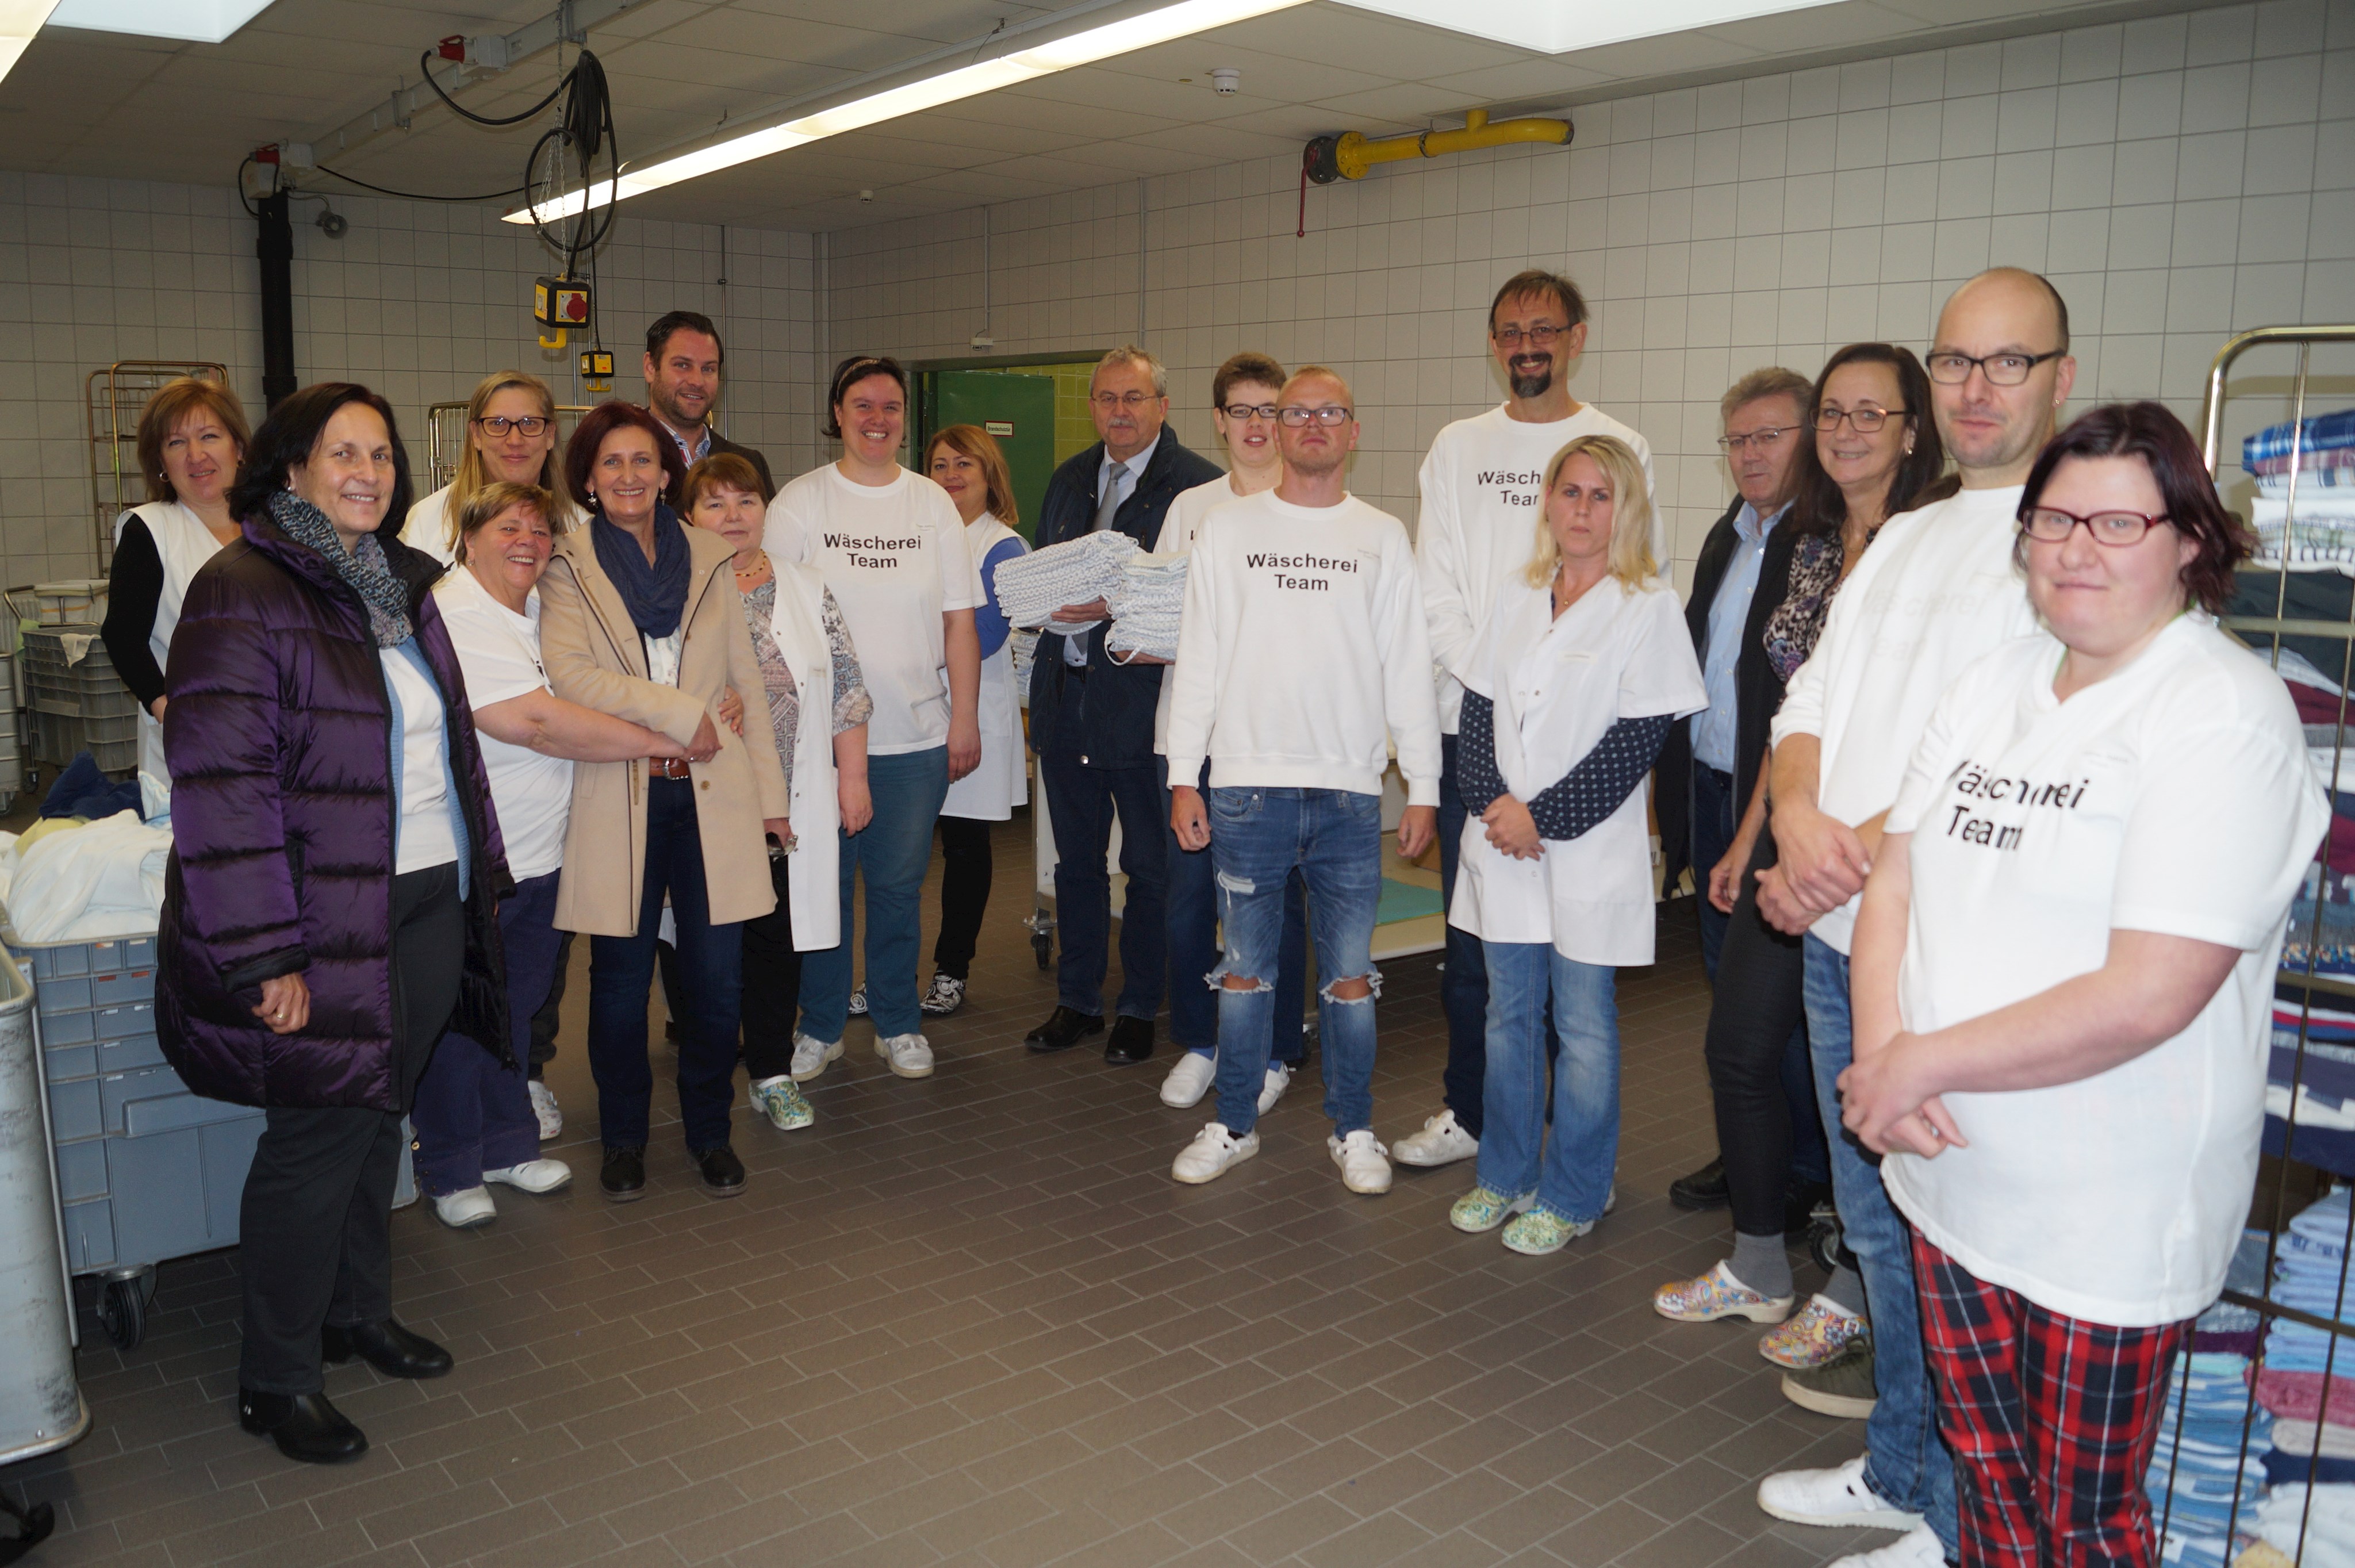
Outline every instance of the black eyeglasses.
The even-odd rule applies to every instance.
[[[1843,421],[1849,421],[1859,433],[1870,434],[1878,432],[1892,417],[1902,417],[1910,413],[1909,410],[1861,407],[1849,410],[1818,409],[1813,423],[1817,431],[1828,432],[1836,431]]]
[[[1106,410],[1121,409],[1135,411],[1157,400],[1158,395],[1132,390],[1124,394],[1115,394],[1108,392],[1094,392],[1091,394],[1091,402]]]
[[[1951,351],[1934,351],[1925,362],[1931,379],[1941,385],[1959,385],[1966,382],[1975,368],[1983,371],[1991,386],[2015,386],[2024,384],[2034,367],[2067,354],[2066,347],[2039,354],[2010,352],[1976,357]]]
[[[1730,455],[1739,456],[1746,448],[1763,453],[1770,452],[1779,445],[1784,435],[1800,427],[1795,426],[1767,427],[1754,432],[1723,435],[1717,439],[1717,444]]]
[[[554,421],[545,416],[486,416],[473,421],[496,438],[504,438],[513,431],[529,438],[538,436],[549,429]]]
[[[1509,350],[1516,348],[1525,341],[1532,347],[1544,348],[1567,333],[1571,328],[1540,322],[1525,329],[1512,326],[1494,330],[1493,336],[1496,342]]]
[[[1268,421],[1275,420],[1280,412],[1275,405],[1234,403],[1221,406],[1220,411],[1231,421],[1241,421],[1253,418]]]
[[[2039,507],[2029,510],[2020,519],[2021,532],[2041,542],[2062,543],[2082,524],[2096,544],[2112,548],[2126,548],[2139,543],[2154,527],[2169,520],[2166,516],[2148,516],[2130,511],[2107,511],[2083,517],[2054,507]]]
[[[1277,411],[1277,417],[1284,425],[1295,428],[1305,427],[1312,422],[1327,426],[1336,426],[1353,418],[1352,410],[1343,406],[1327,406],[1314,408],[1287,406]]]

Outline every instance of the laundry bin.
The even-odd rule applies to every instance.
[[[33,989],[10,956],[0,952],[0,1467],[70,1445],[87,1432],[91,1419],[75,1377],[71,1287],[65,1258],[60,1210],[53,1172],[46,1076],[35,1033]]]

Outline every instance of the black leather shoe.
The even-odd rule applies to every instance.
[[[1151,1019],[1122,1016],[1115,1019],[1103,1052],[1103,1060],[1108,1066],[1124,1066],[1140,1063],[1152,1057],[1155,1047],[1155,1026]]]
[[[636,1145],[606,1148],[601,1174],[601,1185],[606,1198],[613,1202],[635,1201],[644,1196],[645,1184],[643,1147]]]
[[[1714,1158],[1705,1166],[1673,1181],[1668,1193],[1673,1205],[1682,1210],[1699,1211],[1725,1207],[1730,1203],[1730,1193],[1723,1160],[1721,1157]]]
[[[747,1179],[744,1165],[729,1146],[721,1145],[695,1153],[705,1191],[716,1197],[731,1197],[741,1195],[746,1189]]]
[[[429,1379],[448,1375],[454,1362],[446,1349],[402,1327],[396,1319],[388,1318],[379,1322],[346,1327],[326,1324],[322,1330],[322,1356],[328,1363],[342,1364],[358,1357],[389,1377]]]
[[[291,1395],[240,1389],[239,1398],[240,1424],[247,1433],[272,1435],[281,1452],[291,1459],[310,1464],[342,1464],[358,1460],[369,1447],[364,1433],[338,1412],[323,1393]]]
[[[1025,1043],[1031,1051],[1048,1053],[1068,1050],[1088,1037],[1103,1031],[1103,1020],[1100,1015],[1089,1015],[1060,1005],[1049,1019],[1026,1037]]]

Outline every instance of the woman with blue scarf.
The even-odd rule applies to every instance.
[[[673,508],[683,470],[677,448],[650,414],[627,403],[609,400],[584,416],[566,448],[566,480],[591,512],[589,525],[561,538],[540,584],[542,657],[556,696],[656,730],[687,749],[685,761],[651,758],[576,765],[555,925],[591,935],[590,1059],[599,1093],[604,1195],[617,1203],[643,1197],[653,1079],[647,1054],[647,1006],[666,898],[675,930],[686,1008],[678,1047],[677,1090],[687,1145],[707,1192],[724,1198],[744,1190],[745,1168],[730,1147],[730,1111],[740,1029],[742,923],[775,907],[764,836],[792,847],[785,783],[769,725],[741,723],[745,692],[765,701],[762,679],[731,576],[732,549],[715,533],[684,527]]]

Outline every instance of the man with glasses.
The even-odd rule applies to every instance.
[[[1927,359],[1938,430],[1960,472],[1960,492],[1890,520],[1837,598],[1811,657],[1795,675],[1774,726],[1770,784],[1778,864],[1760,875],[1759,909],[1774,926],[1805,938],[1806,1009],[1818,1099],[1827,1129],[1840,1126],[1839,1079],[1853,1059],[1848,956],[1859,896],[1900,784],[1935,702],[1966,665],[2037,624],[2013,562],[2024,484],[2074,382],[2066,304],[2044,277],[2002,267],[1970,279],[1947,300]],[[1762,1482],[1757,1501],[1769,1515],[1800,1523],[1903,1530],[1895,1543],[1839,1560],[1846,1568],[1939,1568],[1957,1549],[1955,1467],[1940,1438],[1922,1339],[1908,1231],[1855,1144],[1832,1140],[1833,1181],[1846,1243],[1857,1257],[1873,1330],[1869,1357],[1860,1350],[1806,1374],[1815,1392],[1878,1396],[1867,1423],[1867,1455],[1833,1469],[1784,1472]],[[1845,1372],[1858,1383],[1850,1392],[1831,1385]]]
[[[1534,549],[1543,475],[1552,456],[1575,437],[1606,433],[1629,445],[1643,464],[1647,492],[1656,494],[1650,452],[1643,435],[1572,396],[1570,383],[1587,337],[1585,303],[1571,279],[1531,269],[1505,281],[1488,313],[1488,350],[1503,375],[1509,395],[1500,406],[1442,428],[1421,468],[1417,550],[1433,653],[1438,664],[1444,762],[1438,832],[1444,897],[1451,905],[1465,812],[1457,781],[1455,732],[1462,697],[1458,670],[1492,604],[1497,581],[1529,560]],[[1450,924],[1446,933],[1442,999],[1449,1037],[1444,1109],[1394,1146],[1398,1159],[1419,1167],[1441,1166],[1476,1156],[1483,1120],[1487,973],[1479,941]],[[1663,514],[1653,507],[1653,560],[1669,560]]]
[[[1335,371],[1314,366],[1295,373],[1280,393],[1278,428],[1284,471],[1277,486],[1213,510],[1194,540],[1175,673],[1168,739],[1172,830],[1184,849],[1213,857],[1225,950],[1218,969],[1217,1115],[1173,1162],[1175,1180],[1208,1183],[1260,1149],[1255,1129],[1277,1005],[1273,991],[1288,880],[1296,869],[1306,884],[1319,977],[1328,1151],[1348,1190],[1371,1196],[1391,1186],[1391,1164],[1370,1127],[1380,976],[1369,953],[1381,888],[1381,788],[1392,743],[1410,803],[1398,827],[1400,852],[1411,858],[1428,848],[1435,826],[1440,751],[1430,652],[1413,554],[1402,524],[1347,493],[1347,461],[1359,438],[1349,389]],[[1208,763],[1208,796],[1195,785]]]
[[[1030,681],[1030,733],[1057,847],[1055,887],[1060,938],[1057,1008],[1025,1040],[1036,1052],[1061,1051],[1104,1029],[1103,992],[1108,965],[1111,886],[1106,863],[1114,817],[1121,831],[1120,864],[1126,881],[1120,946],[1124,976],[1103,1055],[1108,1065],[1130,1065],[1150,1058],[1167,969],[1165,813],[1156,761],[1154,728],[1163,671],[1150,663],[1121,662],[1107,653],[1108,609],[1102,599],[1060,609],[1038,647]],[[1102,441],[1058,467],[1046,488],[1034,537],[1039,549],[1114,528],[1151,550],[1178,495],[1221,476],[1215,464],[1185,448],[1167,429],[1167,370],[1154,356],[1131,344],[1106,354],[1091,378],[1091,411]]]
[[[1685,613],[1709,694],[1709,708],[1672,730],[1658,759],[1655,804],[1662,845],[1664,884],[1672,888],[1689,868],[1695,879],[1704,969],[1713,983],[1730,917],[1709,898],[1710,875],[1732,844],[1745,803],[1736,791],[1738,715],[1736,668],[1769,536],[1788,515],[1796,458],[1810,433],[1803,427],[1812,383],[1792,369],[1772,366],[1745,374],[1721,399],[1722,449],[1738,493],[1701,544]],[[1716,1158],[1670,1184],[1671,1201],[1689,1211],[1723,1207],[1730,1198],[1722,1159]]]
[[[728,441],[710,427],[709,417],[719,398],[725,351],[713,321],[698,313],[676,309],[657,318],[647,329],[643,367],[648,409],[665,427],[688,467],[709,455],[730,453],[746,458],[757,471],[763,504],[773,497],[775,485],[764,456],[757,450]]]

